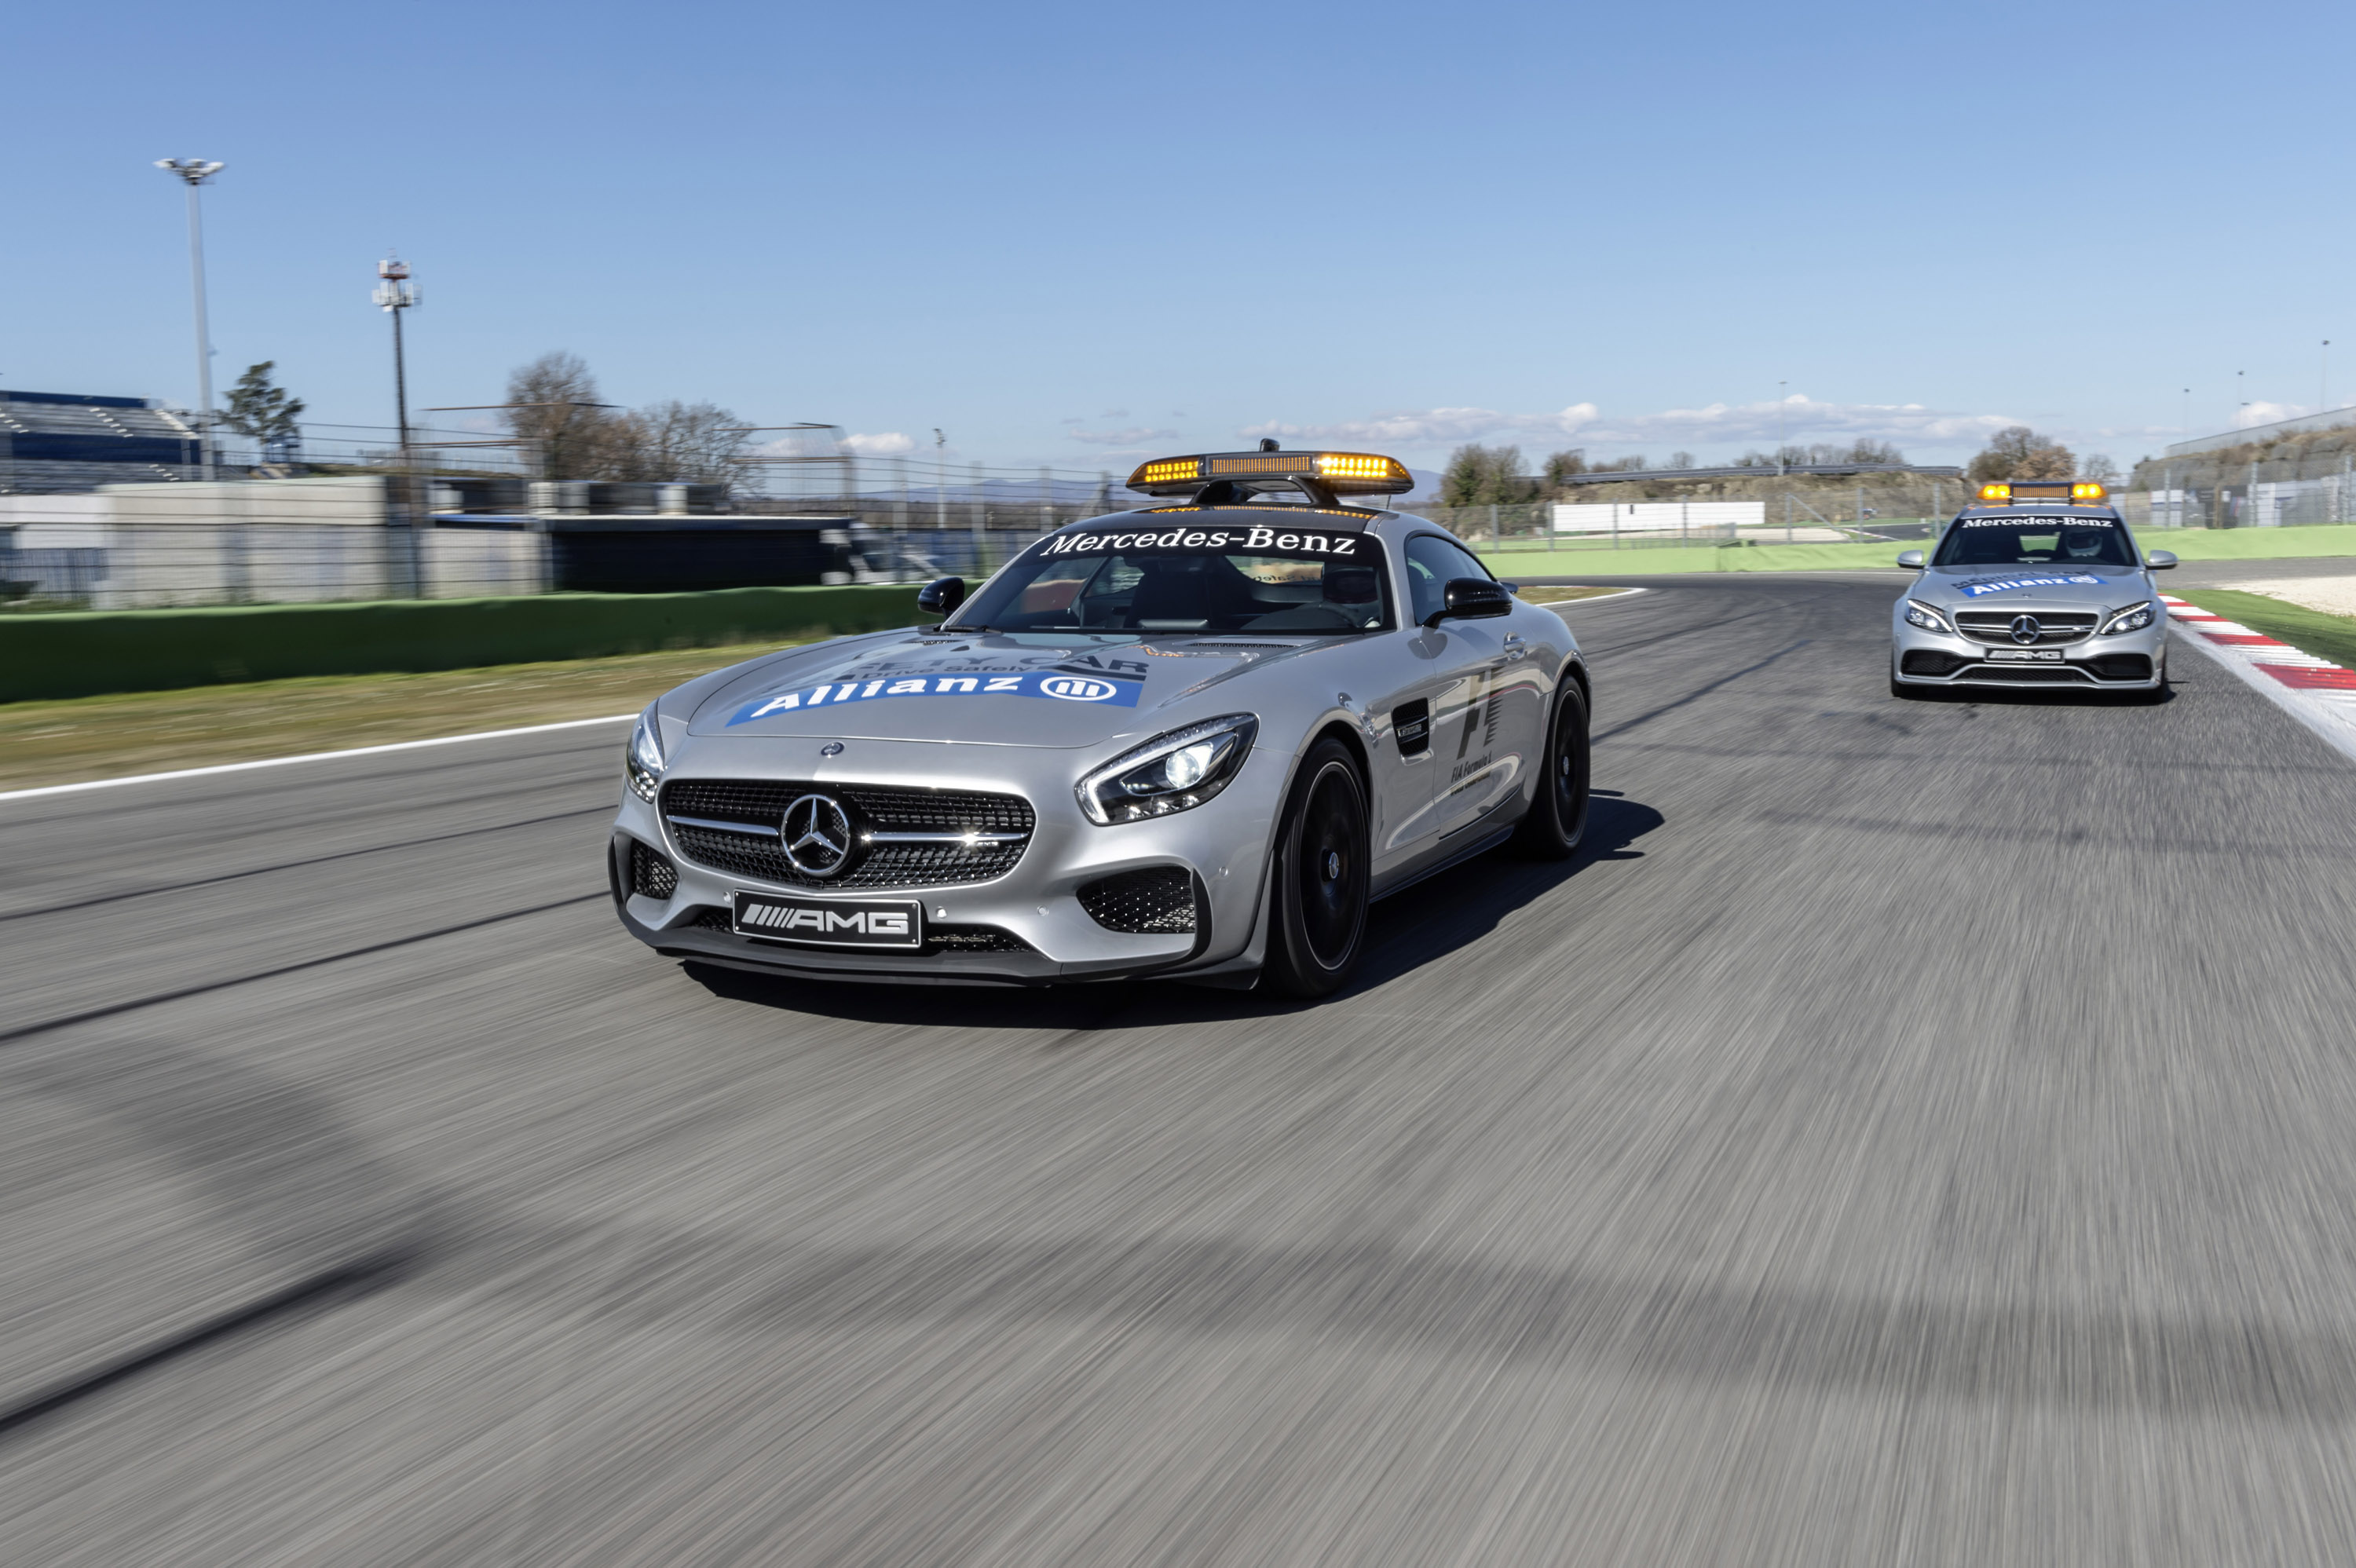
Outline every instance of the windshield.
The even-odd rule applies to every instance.
[[[1386,629],[1391,622],[1377,540],[1355,531],[1329,532],[1299,525],[1197,524],[1147,529],[1118,527],[1055,534],[1039,541],[990,582],[949,624],[962,630],[1343,635]]]
[[[2113,518],[2033,517],[1960,517],[1944,535],[1932,565],[1936,566],[2036,565],[2133,567],[2137,564],[2125,528]]]

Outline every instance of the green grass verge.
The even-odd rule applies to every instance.
[[[624,655],[766,639],[778,641],[887,629],[917,622],[914,586],[740,588],[702,593],[580,594],[0,616],[0,703],[297,677],[450,670]]]
[[[2222,615],[2304,652],[2356,669],[2356,618],[2330,614],[2254,592],[2228,590],[2193,590],[2177,595],[2213,613]]]
[[[1654,547],[1619,549],[1482,549],[1481,556],[1499,576],[1562,576],[1590,577],[1669,574],[1694,571],[1758,571],[1895,569],[1895,556],[1920,544],[1894,543]],[[2146,549],[2171,550],[2185,561],[2315,558],[2356,556],[2356,523],[2286,528],[2221,530],[2191,529],[2145,529],[2136,535]]]

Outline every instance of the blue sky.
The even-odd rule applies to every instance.
[[[581,353],[615,402],[710,398],[762,424],[825,420],[886,451],[944,428],[958,460],[1095,469],[1261,434],[1373,445],[1428,466],[1462,440],[1709,458],[1772,442],[1780,396],[1794,440],[1894,439],[1919,461],[1952,460],[2015,419],[2129,463],[2191,422],[2195,434],[2318,406],[2320,339],[2346,343],[2331,403],[2356,402],[2355,223],[2345,84],[2356,6],[2295,4],[2257,15],[2179,5],[1194,5],[1186,7],[477,5],[33,7],[10,24],[9,225],[0,240],[0,387],[194,397],[181,202],[155,157],[200,155],[230,165],[207,198],[217,386],[264,357],[320,421],[390,423],[388,328],[368,302],[375,259],[396,245],[427,295],[411,322],[413,405],[495,402],[509,368],[552,347]]]

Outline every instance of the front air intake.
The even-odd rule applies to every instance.
[[[677,891],[677,869],[669,859],[641,841],[632,839],[629,859],[630,889],[634,893],[660,901],[669,901]]]
[[[1081,886],[1076,894],[1083,907],[1096,923],[1108,930],[1128,933],[1194,933],[1197,928],[1197,903],[1193,875],[1182,867],[1164,865],[1122,873]]]

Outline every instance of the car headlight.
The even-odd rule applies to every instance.
[[[2107,635],[2142,630],[2153,624],[2158,613],[2158,605],[2147,602],[2115,613],[2102,628],[2102,635]]]
[[[662,748],[655,705],[650,705],[637,720],[626,751],[626,773],[629,789],[649,804],[656,800],[660,778],[667,765]]]
[[[1256,715],[1233,713],[1166,733],[1126,752],[1085,776],[1075,789],[1087,818],[1099,825],[1112,825],[1160,816],[1193,808],[1215,796],[1235,777],[1256,736],[1258,722]]]
[[[1906,602],[1907,606],[1904,618],[1908,624],[1926,630],[1953,635],[1954,629],[1944,613],[1930,605],[1911,599]]]

